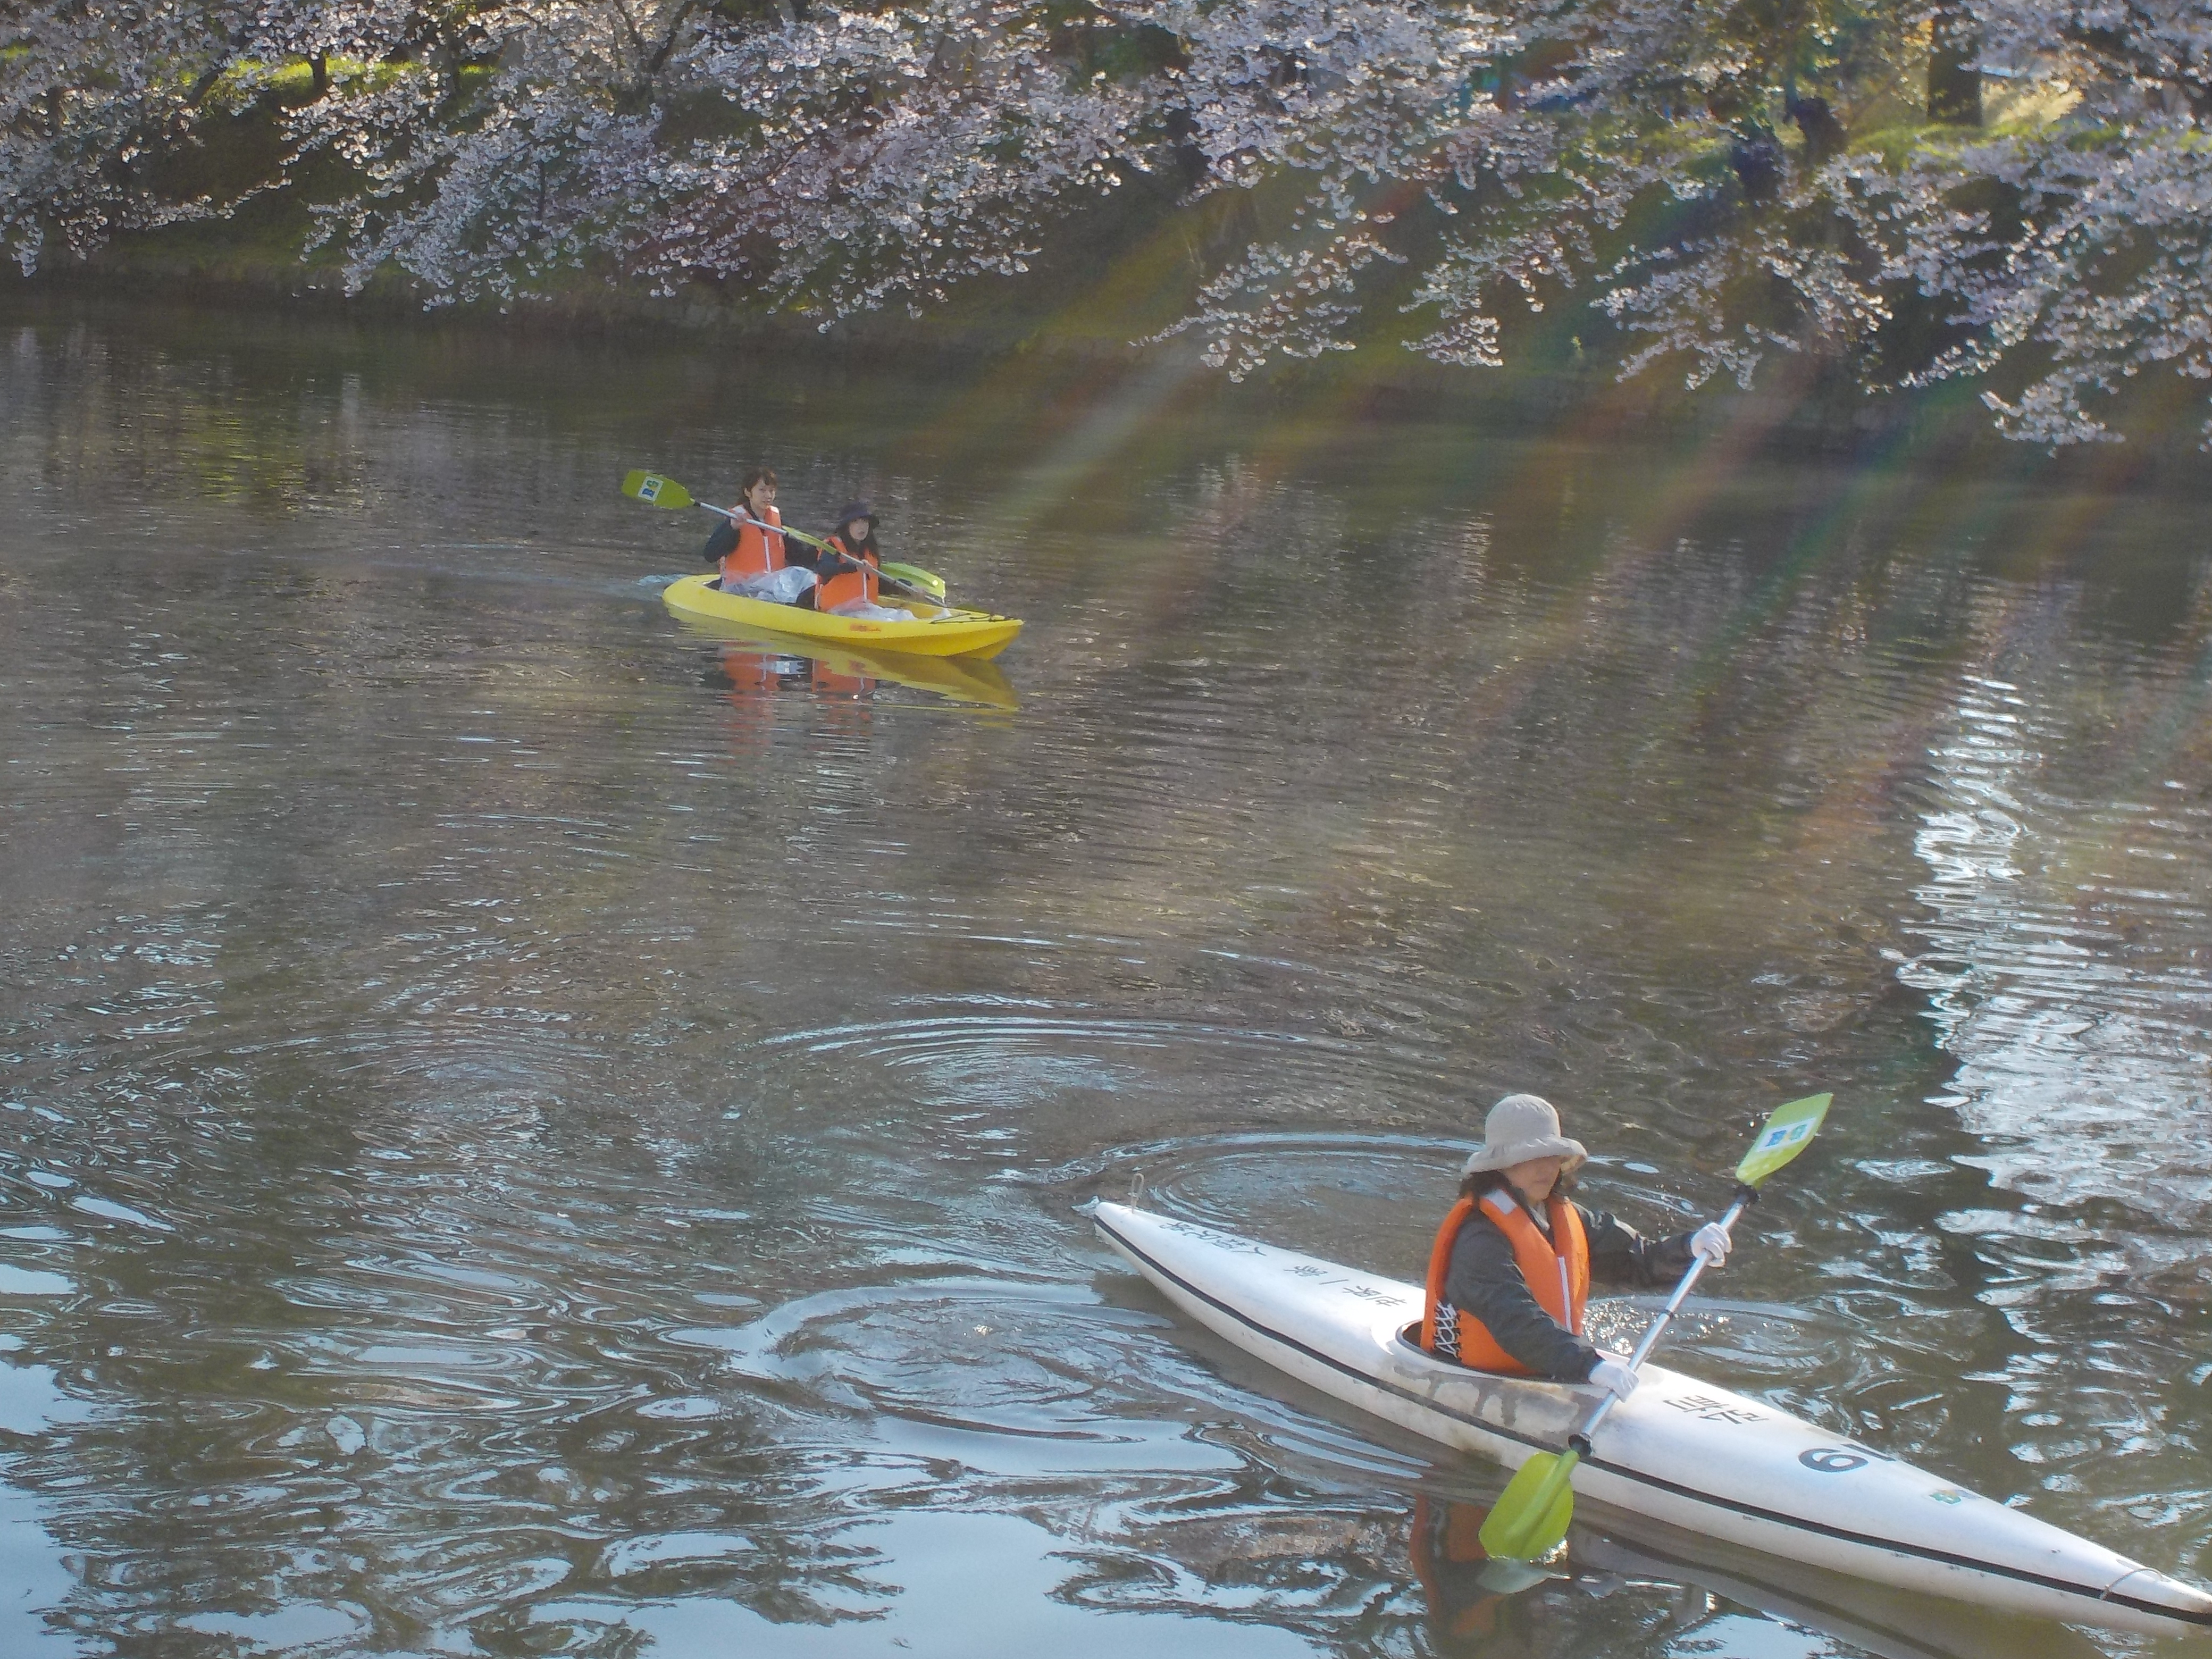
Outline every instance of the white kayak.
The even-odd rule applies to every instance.
[[[2148,1634],[2212,1629],[2212,1596],[2121,1555],[1747,1397],[1649,1363],[1635,1394],[1610,1413],[1573,1480],[1586,1498],[1735,1544],[1884,1583],[2014,1612]],[[1492,1375],[1433,1358],[1406,1339],[1423,1310],[1420,1288],[1128,1206],[1099,1201],[1092,1216],[1099,1234],[1182,1310],[1232,1344],[1321,1391],[1431,1438],[1517,1468],[1537,1450],[1560,1451],[1600,1397],[1592,1387]]]

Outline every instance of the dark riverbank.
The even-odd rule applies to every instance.
[[[442,339],[505,339],[526,352],[553,341],[770,358],[795,374],[870,373],[1000,379],[1003,397],[1088,398],[1129,377],[1176,380],[1178,403],[1218,399],[1225,408],[1327,406],[1331,419],[1447,419],[1500,438],[1552,431],[1589,444],[1670,450],[1720,445],[1733,453],[1948,470],[1963,465],[2098,490],[2197,487],[2212,481],[2191,383],[2172,377],[2130,387],[2130,442],[2086,446],[2056,455],[1997,436],[1977,383],[1954,382],[1923,392],[1869,393],[1849,368],[1775,352],[1750,392],[1723,380],[1690,390],[1676,366],[1620,382],[1618,365],[1642,343],[1573,295],[1540,312],[1501,311],[1503,370],[1470,369],[1433,361],[1405,344],[1421,327],[1403,308],[1414,295],[1401,276],[1384,277],[1354,327],[1356,349],[1274,363],[1241,386],[1203,364],[1194,337],[1154,342],[1195,306],[1205,274],[1233,250],[1278,233],[1286,207],[1267,191],[1222,191],[1189,204],[1146,182],[1066,210],[1017,276],[972,276],[916,315],[898,306],[832,322],[773,307],[744,286],[690,284],[670,296],[588,270],[547,273],[545,298],[432,305],[433,291],[388,264],[350,295],[342,252],[331,243],[305,252],[315,231],[304,187],[246,198],[226,217],[118,234],[82,260],[56,252],[33,278],[0,265],[0,314],[51,319],[79,313],[120,324],[141,310],[204,312],[247,324],[431,331]],[[243,118],[198,158],[179,158],[180,182],[217,199],[241,194],[267,165],[270,133],[259,115]],[[338,170],[320,183],[333,191],[351,176]]]
[[[335,358],[375,357],[404,339],[461,365],[497,363],[505,374],[545,350],[604,356],[607,375],[625,376],[634,357],[696,359],[730,365],[766,358],[793,379],[852,380],[884,373],[988,386],[1009,415],[1093,401],[1138,383],[1174,410],[1310,410],[1332,422],[1452,422],[1476,438],[1516,438],[1541,430],[1586,448],[1778,459],[1797,458],[1939,475],[1965,465],[2021,483],[2111,494],[2212,488],[2212,465],[2185,409],[2162,424],[2163,436],[2051,453],[1999,437],[1973,387],[1957,384],[1918,392],[1869,395],[1840,374],[1822,375],[1794,361],[1752,392],[1646,377],[1624,384],[1593,360],[1548,368],[1465,369],[1423,359],[1386,340],[1314,362],[1279,364],[1240,385],[1203,364],[1191,342],[1141,344],[1136,331],[1158,309],[1126,291],[1084,290],[1066,305],[1043,306],[1043,283],[981,283],[921,319],[885,313],[842,320],[825,331],[811,319],[699,293],[671,300],[582,284],[551,300],[428,308],[395,283],[347,296],[336,268],[216,254],[219,243],[170,237],[119,243],[93,263],[30,278],[0,272],[0,325],[53,327],[83,319],[105,328],[246,340],[270,332],[317,334]]]

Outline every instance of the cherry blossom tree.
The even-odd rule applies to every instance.
[[[1199,134],[1216,188],[1266,173],[1297,172],[1312,181],[1291,234],[1253,245],[1209,281],[1185,326],[1206,336],[1210,360],[1241,374],[1275,356],[1349,349],[1363,282],[1382,263],[1417,258],[1419,276],[1407,308],[1432,324],[1413,346],[1448,362],[1498,365],[1510,310],[1585,302],[1625,332],[1624,375],[1675,362],[1692,387],[1723,374],[1747,386],[1775,355],[1818,357],[1877,387],[1977,377],[2002,431],[2052,447],[2113,435],[2082,401],[2153,371],[2203,380],[2212,319],[2212,9],[2199,0],[1959,0],[1943,4],[1714,5],[1698,0],[1601,0],[1455,15],[1457,27],[1398,58],[1396,80],[1331,55],[1340,7],[1214,8],[1182,23],[1194,39],[1220,33],[1215,59],[1296,62],[1294,76],[1212,75]],[[2021,112],[1995,131],[1978,130],[1985,81],[2018,90]],[[1435,252],[1390,236],[1412,207],[1435,235]],[[1917,60],[1925,104],[1903,105]]]
[[[0,20],[0,227],[22,268],[88,252],[112,233],[220,215],[264,191],[294,191],[356,287],[396,270],[432,303],[543,295],[592,279],[668,292],[704,283],[835,319],[885,305],[923,306],[971,276],[1020,274],[1083,198],[1140,182],[1201,227],[1186,332],[1231,375],[1395,333],[1434,359],[1480,368],[1506,362],[1531,315],[1578,308],[1616,342],[1619,372],[1752,383],[1780,358],[1887,387],[1972,378],[2004,432],[2053,446],[2106,438],[2130,382],[2210,378],[2212,0],[21,0]],[[263,109],[283,141],[262,174],[221,188],[190,184],[193,148],[244,109]]]
[[[702,39],[686,56],[685,70],[717,90],[733,130],[664,149],[646,176],[653,211],[626,246],[633,265],[668,284],[699,276],[747,278],[772,296],[817,308],[831,319],[888,303],[941,300],[949,283],[981,272],[1019,273],[1073,193],[1110,191],[1143,165],[1150,107],[1142,88],[1121,85],[1102,70],[1085,76],[1082,43],[1066,38],[1064,9],[1006,0],[932,0],[894,11],[829,13],[775,32]]]
[[[0,232],[26,272],[35,270],[50,240],[81,255],[118,228],[146,227],[209,214],[215,205],[198,198],[166,199],[149,174],[166,154],[191,143],[232,57],[252,31],[253,14],[246,5],[167,3],[165,0],[58,0],[11,9],[0,18]]]
[[[1961,337],[1905,379],[1910,385],[1960,377],[2017,381],[2016,392],[1982,394],[2009,434],[2054,447],[2117,436],[2086,401],[2153,373],[2201,382],[2212,378],[2212,6],[2173,0],[2080,4],[1988,0],[1976,6],[1984,59],[2011,78],[2038,80],[2069,101],[2056,118],[1917,148],[1894,163],[1856,155],[1831,165],[1822,182],[1868,246],[1880,251],[1881,278],[1945,303]]]

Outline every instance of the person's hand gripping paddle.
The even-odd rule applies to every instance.
[[[1590,1451],[1593,1437],[1620,1396],[1608,1392],[1562,1453],[1538,1452],[1524,1462],[1508,1484],[1480,1530],[1480,1540],[1487,1555],[1496,1559],[1529,1560],[1549,1553],[1565,1536],[1572,1516],[1571,1471]],[[1767,1119],[1736,1170],[1737,1185],[1732,1203],[1717,1224],[1725,1231],[1757,1198],[1759,1185],[1802,1152],[1820,1127],[1832,1097],[1826,1092],[1782,1105]],[[1691,1265],[1626,1363],[1632,1373],[1641,1367],[1708,1263],[1701,1255]]]

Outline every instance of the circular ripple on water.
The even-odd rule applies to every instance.
[[[853,1286],[796,1299],[747,1324],[671,1331],[670,1341],[720,1351],[731,1375],[778,1397],[830,1412],[886,1414],[975,1431],[1081,1440],[1124,1440],[1101,1399],[1115,1392],[1121,1356],[1115,1321],[1100,1319],[1094,1298],[1079,1285],[1008,1278],[944,1278]]]
[[[1035,1502],[1074,1492],[1053,1482],[1105,1478],[1148,1484],[1222,1480],[1243,1470],[1293,1462],[1403,1480],[1417,1474],[1426,1460],[1410,1440],[1382,1424],[1316,1402],[1209,1337],[1176,1325],[1119,1279],[1096,1290],[1084,1284],[946,1277],[854,1287],[794,1300],[747,1324],[672,1331],[672,1342],[720,1352],[734,1389],[775,1408],[817,1419],[813,1434],[945,1460],[945,1480],[976,1491],[1023,1482]]]
[[[841,1123],[926,1128],[933,1145],[1009,1158],[1078,1158],[1130,1139],[1292,1122],[1389,1123],[1407,1093],[1435,1087],[1385,1045],[1279,1030],[1245,1028],[1196,1018],[1122,1017],[1048,1004],[967,1000],[921,1006],[895,1018],[798,1030],[714,1057],[720,1089],[778,1115],[832,1107]]]

